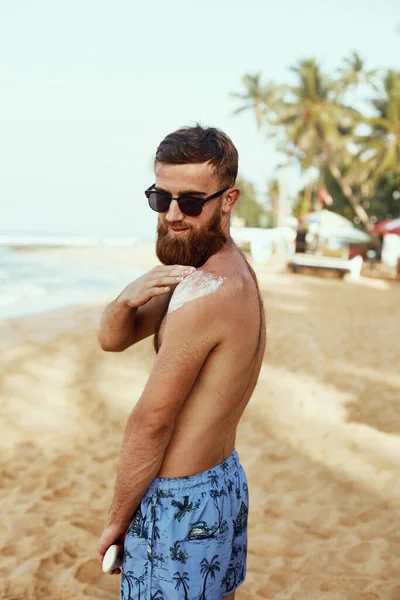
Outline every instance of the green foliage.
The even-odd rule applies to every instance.
[[[393,191],[399,190],[400,170],[400,72],[390,70],[382,75],[377,71],[367,71],[363,59],[354,51],[332,75],[326,74],[314,58],[301,60],[290,69],[295,74],[295,85],[289,85],[270,82],[263,84],[260,75],[245,75],[242,80],[245,91],[234,96],[242,100],[242,105],[235,112],[251,109],[255,114],[258,126],[277,140],[277,148],[298,164],[304,172],[312,168],[319,171],[318,185],[326,185],[334,201],[333,209],[351,219],[356,215],[368,229],[371,225],[371,217],[380,219],[388,214],[398,214],[400,202],[393,197]],[[358,88],[361,84],[369,99],[370,111],[367,116],[346,103],[347,92]],[[310,194],[303,189],[294,205],[293,213],[300,217],[310,203]],[[360,124],[366,132],[360,135]]]
[[[306,187],[300,190],[292,207],[292,214],[298,218],[302,216],[313,209],[312,201],[316,198],[319,186],[325,185],[334,201],[334,211],[351,221],[354,219],[354,212],[347,200],[340,187],[329,171],[325,171],[315,180],[309,184],[309,190]],[[400,217],[400,198],[396,198],[397,194],[400,190],[400,177],[393,172],[389,172],[381,179],[379,184],[376,188],[374,196],[363,200],[364,207],[373,220],[379,221],[389,218],[395,218]],[[311,199],[311,203],[306,203],[308,191],[310,192]]]
[[[244,226],[249,227],[265,227],[270,226],[271,218],[269,212],[256,200],[256,192],[253,184],[239,176],[237,179],[236,185],[241,189],[241,195],[232,212],[232,216],[238,217],[244,221]]]

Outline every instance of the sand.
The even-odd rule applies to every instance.
[[[250,492],[248,563],[247,579],[236,594],[236,599],[315,600],[400,599],[400,404],[399,283],[363,278],[356,282],[289,274],[278,267],[258,269],[268,320],[268,343],[259,383],[239,426],[236,446],[248,476]],[[0,598],[16,600],[118,599],[119,578],[103,574],[95,558],[97,542],[111,501],[122,434],[127,416],[142,391],[154,360],[151,338],[122,353],[103,353],[94,336],[103,305],[95,304],[1,323],[0,371],[1,423],[0,449],[1,455]],[[109,261],[128,254],[134,263],[133,251],[117,250]]]

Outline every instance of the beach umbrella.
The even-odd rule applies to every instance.
[[[319,227],[317,234],[322,238],[334,238],[349,243],[368,242],[371,238],[369,234],[361,230],[354,227],[344,227],[340,228],[328,227]]]
[[[300,219],[300,224],[309,224],[314,223],[324,227],[333,228],[348,228],[355,229],[353,223],[344,217],[332,211],[325,209],[323,209],[318,211],[312,212],[306,215]]]
[[[390,219],[384,220],[380,222],[375,225],[372,231],[373,234],[386,234],[388,233],[400,235],[400,218],[396,218],[394,219]]]
[[[319,234],[320,238],[336,238],[348,243],[367,242],[371,239],[369,234],[355,227],[352,222],[341,215],[325,209],[306,214],[300,221],[310,227],[309,230]]]

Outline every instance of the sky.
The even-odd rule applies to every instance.
[[[145,240],[153,239],[157,216],[148,206],[143,191],[154,182],[151,163],[157,146],[166,134],[184,125],[199,123],[220,127],[231,137],[239,152],[239,173],[255,184],[259,199],[264,200],[267,179],[276,175],[276,167],[281,161],[272,142],[267,142],[256,126],[253,113],[232,114],[238,103],[229,93],[243,91],[241,80],[244,74],[260,72],[264,81],[289,82],[289,67],[302,58],[316,57],[327,71],[333,71],[352,50],[358,50],[369,68],[400,68],[400,5],[398,0],[323,0],[282,0],[273,3],[266,0],[207,0],[197,1],[69,0],[63,3],[52,0],[0,0],[0,231],[15,231],[105,236],[130,236]],[[279,170],[278,177],[290,197],[301,187],[301,176],[295,168]]]

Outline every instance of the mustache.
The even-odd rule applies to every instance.
[[[176,229],[191,229],[193,228],[188,225],[182,225],[182,223],[181,222],[173,223],[175,222],[169,223],[162,222],[161,224],[161,228],[165,231],[166,231],[171,228]]]

